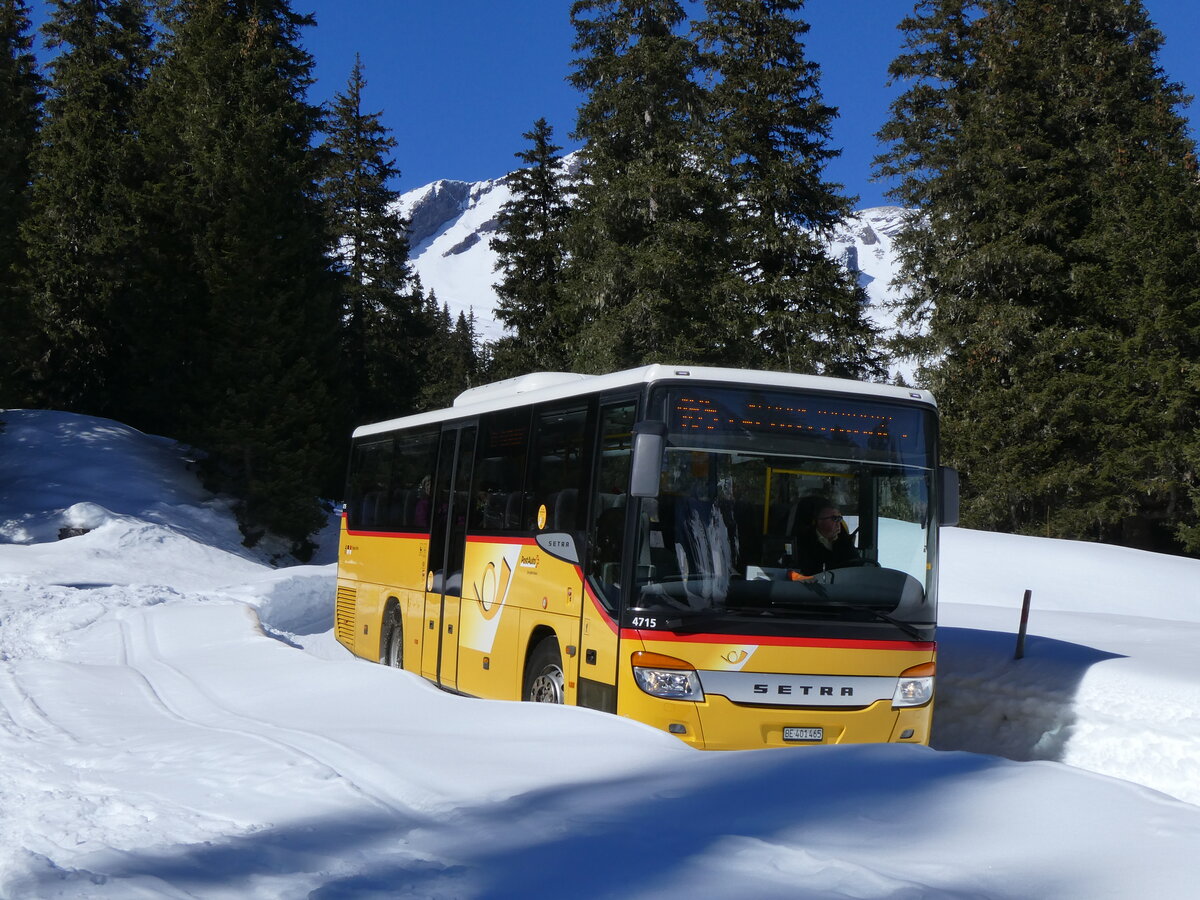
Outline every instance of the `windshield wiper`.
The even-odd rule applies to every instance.
[[[873,607],[845,602],[831,598],[822,586],[817,586],[816,594],[819,598],[817,602],[805,604],[797,604],[792,601],[776,601],[770,605],[776,609],[800,606],[815,612],[831,607],[849,610],[867,614],[878,620],[892,625],[914,639],[920,641],[924,641],[926,637],[915,627]]]
[[[733,609],[723,606],[715,606],[710,608],[685,611],[673,610],[665,619],[667,629],[679,633],[685,633],[705,630],[704,625],[715,620],[723,620],[745,618],[748,611],[740,609]]]
[[[917,628],[890,615],[870,607],[836,601],[829,601],[834,605],[844,608],[866,613],[874,617],[878,620],[892,625],[917,641],[925,641],[924,636]]]

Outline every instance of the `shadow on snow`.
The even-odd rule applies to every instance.
[[[768,896],[819,897],[827,866],[857,869],[871,882],[896,880],[887,897],[956,896],[953,885],[936,891],[840,857],[871,858],[860,837],[864,820],[872,833],[893,832],[899,846],[909,839],[924,796],[946,790],[945,783],[1003,763],[991,756],[937,753],[921,747],[858,746],[667,756],[663,768],[616,779],[544,789],[486,806],[455,809],[435,816],[400,812],[308,821],[206,844],[133,852],[104,851],[87,858],[88,869],[70,875],[119,889],[114,880],[145,889],[157,881],[200,895],[271,889],[275,878],[284,893],[327,899],[407,895],[423,897],[552,897],[568,888],[579,897],[657,895],[694,881],[697,864],[707,857],[723,860],[739,845],[785,844],[782,855],[801,856],[809,837],[826,847],[798,864],[812,868],[812,893],[780,871],[766,887]],[[28,896],[61,883],[65,872],[59,869],[10,886]]]
[[[1039,760],[1061,761],[1076,722],[1075,703],[1079,688],[1088,670],[1096,664],[1122,656],[1082,645],[1029,634],[1023,659],[1013,660],[1016,638],[1012,633],[942,626],[938,633],[938,667],[932,745],[939,750],[957,750],[993,754],[1020,761]]]

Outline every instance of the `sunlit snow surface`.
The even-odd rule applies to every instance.
[[[935,749],[904,746],[829,747],[705,754],[637,723],[587,710],[470,700],[444,695],[412,675],[353,659],[331,637],[334,571],[329,565],[274,569],[241,545],[226,506],[198,488],[181,447],[104,420],[58,413],[7,411],[0,441],[0,897],[581,897],[996,898],[1195,897],[1193,862],[1200,834],[1200,563],[1114,548],[956,530],[945,532]],[[1025,660],[1012,661],[1021,594],[1030,588],[1034,599]],[[89,532],[57,541],[65,527]]]

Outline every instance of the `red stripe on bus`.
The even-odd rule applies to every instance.
[[[511,537],[490,536],[484,535],[467,535],[466,539],[468,543],[489,543],[499,545],[534,545],[537,543],[535,538]]]
[[[665,631],[648,631],[624,628],[619,632],[622,639],[687,643],[707,643],[748,644],[762,646],[785,646],[842,649],[858,649],[908,651],[931,651],[936,649],[936,642],[904,642],[846,639],[826,639],[820,638],[722,634],[681,634]]]
[[[600,602],[588,581],[584,578],[583,582],[585,591],[595,610],[615,635],[619,635],[617,624]],[[576,568],[582,579],[582,572],[577,566]]]
[[[356,531],[347,529],[347,536],[362,537],[397,538],[406,539],[421,539],[426,540],[430,538],[430,533],[426,532],[416,533],[398,532]]]

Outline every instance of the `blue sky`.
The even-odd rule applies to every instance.
[[[527,146],[521,136],[542,115],[553,126],[559,143],[568,146],[580,95],[564,81],[571,69],[573,32],[568,19],[570,0],[310,0],[296,3],[294,8],[315,13],[318,23],[305,44],[317,59],[318,92],[326,96],[343,89],[356,52],[361,53],[368,82],[366,97],[370,109],[382,110],[399,143],[395,153],[405,191],[442,177],[472,181],[498,177],[518,164],[512,155]],[[830,178],[861,197],[859,207],[885,204],[884,185],[870,182],[871,159],[878,152],[873,135],[887,118],[892,91],[887,87],[887,66],[899,50],[898,20],[914,6],[909,0],[809,0],[804,14],[811,27],[806,43],[808,57],[822,66],[822,87],[826,100],[840,109],[832,138],[844,155],[827,169]],[[1200,94],[1200,4],[1193,0],[1144,0],[1146,8],[1167,39],[1159,61],[1169,77]]]
[[[567,0],[292,0],[296,11],[315,13],[318,25],[306,33],[305,46],[316,59],[314,99],[323,102],[344,88],[357,52],[362,57],[367,80],[366,103],[369,110],[379,111],[399,142],[394,155],[402,174],[398,187],[405,191],[440,178],[476,181],[500,176],[518,165],[513,155],[527,145],[521,136],[541,116],[553,126],[560,145],[574,147],[569,137],[580,95],[566,83],[573,55]],[[871,159],[878,151],[873,135],[887,117],[892,90],[887,87],[887,66],[899,49],[897,21],[914,6],[910,0],[809,0],[804,15],[812,27],[806,42],[808,57],[822,66],[824,99],[839,109],[832,142],[844,155],[828,167],[829,178],[860,197],[859,207],[882,205],[886,185],[870,182]],[[1193,0],[1144,0],[1146,8],[1167,39],[1159,61],[1169,77],[1200,94],[1200,4]],[[44,0],[32,2],[38,21],[43,17]],[[1195,120],[1200,109],[1194,103],[1189,112]]]

